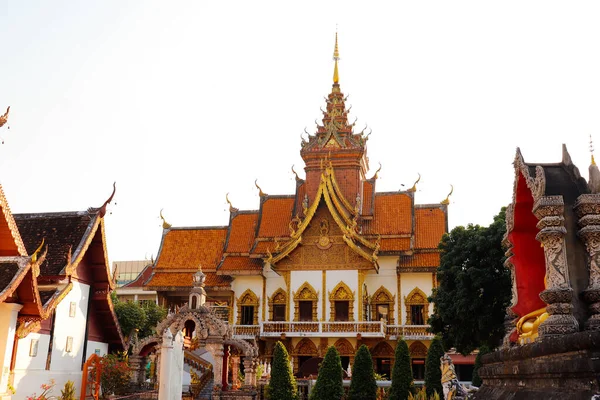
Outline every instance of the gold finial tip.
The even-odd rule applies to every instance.
[[[163,229],[167,229],[171,228],[172,225],[167,222],[163,215],[163,209],[161,209],[159,214],[161,219],[162,219],[162,225]]]
[[[335,42],[333,58],[335,62],[334,69],[334,73],[333,80],[334,84],[335,84],[339,83],[339,79],[338,64],[339,59],[338,39],[338,35],[336,30]]]
[[[589,149],[591,154],[591,165],[596,165],[595,159],[594,156],[594,150],[592,136],[590,133]]]

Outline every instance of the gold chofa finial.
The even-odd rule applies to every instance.
[[[161,209],[159,214],[161,219],[162,219],[163,223],[162,225],[163,229],[167,229],[171,228],[172,225],[167,222],[164,217],[162,213],[163,209]]]
[[[378,175],[382,168],[381,162],[380,164],[379,162],[379,167],[376,171],[372,178],[370,179],[378,179]]]
[[[293,173],[295,176],[296,181],[300,181],[301,180],[296,172],[294,168],[294,166],[293,164],[291,169]]]
[[[334,84],[335,84],[339,83],[338,62],[340,58],[339,56],[338,43],[338,34],[336,30],[335,43],[333,58],[335,62],[333,80]]]
[[[266,193],[264,193],[257,183],[257,179],[255,181],[255,185],[256,187],[259,191],[259,196],[262,197],[266,196]]]
[[[31,261],[35,263],[38,259],[38,256],[40,252],[43,247],[45,241],[44,237],[39,247],[35,250],[31,257]]]
[[[421,176],[419,172],[418,174],[418,179],[414,182],[413,186],[409,189],[407,190],[410,192],[416,192],[416,185],[420,182]]]
[[[229,192],[228,194],[227,192],[226,196],[226,200],[229,205],[229,211],[233,213],[234,212],[238,210],[238,209],[235,208],[232,204],[228,197]]]
[[[450,201],[449,200],[450,197],[453,193],[453,185],[451,185],[451,190],[448,194],[446,198],[440,203],[443,205],[449,205]]]
[[[592,136],[590,133],[590,138],[589,147],[591,155],[591,165],[596,165],[595,159],[594,156],[594,150],[593,145]]]

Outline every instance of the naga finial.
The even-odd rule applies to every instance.
[[[236,211],[237,210],[232,204],[228,197],[229,193],[227,193],[226,196],[226,200],[229,205],[229,211],[232,212]]]
[[[449,205],[450,201],[449,200],[450,197],[453,193],[453,185],[449,185],[451,186],[451,190],[448,194],[446,198],[440,203],[443,205]]]
[[[413,186],[409,189],[407,190],[410,192],[416,192],[416,185],[420,182],[421,176],[419,172],[418,174],[418,179],[414,182]]]
[[[6,112],[2,115],[0,117],[0,127],[2,127],[7,122],[10,109],[10,106],[8,106]]]
[[[382,167],[381,163],[379,161],[379,167],[376,171],[372,178],[370,179],[378,179],[378,173],[381,171]]]
[[[257,183],[257,178],[255,181],[255,185],[256,187],[259,191],[259,196],[262,197],[267,196],[267,194],[263,192],[259,185]]]
[[[167,222],[162,213],[163,209],[161,209],[159,213],[161,220],[162,218],[163,223],[162,225],[163,229],[167,229],[171,228],[172,225]]]
[[[113,191],[110,197],[107,199],[99,210],[99,215],[101,218],[105,216],[107,208],[107,205],[111,203],[115,194],[116,190],[116,182],[114,182],[113,185]]]
[[[296,181],[300,181],[301,180],[296,172],[294,168],[294,165],[292,165],[291,169],[293,173],[295,176]]]
[[[41,243],[39,247],[35,250],[31,257],[31,261],[34,263],[37,262],[39,253],[43,247],[45,242],[45,238],[43,238]]]

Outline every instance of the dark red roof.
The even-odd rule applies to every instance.
[[[151,263],[142,270],[134,280],[122,286],[128,288],[139,287],[143,287],[145,282],[149,279],[152,274],[153,270]]]

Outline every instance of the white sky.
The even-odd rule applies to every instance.
[[[259,201],[254,178],[268,194],[291,194],[294,190],[292,163],[303,178],[299,138],[305,127],[312,132],[331,87],[333,41],[337,23],[340,37],[340,82],[360,129],[367,123],[374,130],[368,142],[371,173],[382,163],[378,192],[409,187],[421,172],[417,203],[440,202],[454,183],[450,209],[450,227],[471,222],[485,225],[511,198],[515,147],[520,146],[527,161],[559,162],[562,143],[566,143],[576,164],[587,178],[589,134],[600,138],[600,1],[527,1],[311,2],[203,1],[114,1],[86,2],[64,1],[4,1],[0,3],[0,111],[11,105],[10,130],[0,128],[0,178],[13,212],[71,211],[100,205],[110,195],[112,182],[117,181],[116,202],[106,220],[110,261],[148,258],[157,253],[162,230],[158,215],[160,208],[174,226],[227,225],[228,219],[225,192],[239,209],[258,209]]]

